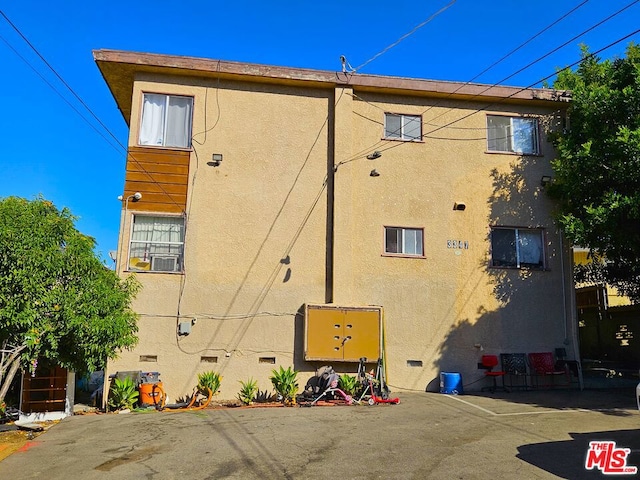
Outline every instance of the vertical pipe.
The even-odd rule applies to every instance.
[[[327,201],[326,224],[326,246],[325,269],[325,303],[333,303],[334,273],[333,262],[334,264],[334,225],[335,177],[335,90],[333,90],[328,99],[328,127],[327,150]]]

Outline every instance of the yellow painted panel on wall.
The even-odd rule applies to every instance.
[[[381,335],[381,309],[377,307],[343,307],[328,305],[307,305],[305,320],[305,359],[309,360],[357,362],[362,356],[370,360],[377,360],[381,353],[380,345]]]
[[[343,320],[343,313],[339,310],[314,308],[307,310],[306,325],[306,358],[337,360],[342,360]]]
[[[380,312],[368,310],[346,310],[344,321],[344,335],[345,339],[343,351],[343,360],[357,362],[361,357],[365,357],[370,361],[376,361],[380,356]]]

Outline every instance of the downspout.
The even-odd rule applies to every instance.
[[[569,300],[570,317],[573,324],[573,336],[574,352],[577,364],[577,369],[579,385],[581,392],[584,388],[584,382],[581,365],[581,358],[579,340],[576,317],[575,292],[573,293]],[[569,316],[567,311],[566,292],[566,280],[564,258],[564,234],[559,230],[560,240],[560,254],[562,274],[562,288],[564,304],[564,325],[565,335],[564,344],[569,345],[570,341],[568,337],[568,326]],[[571,271],[573,271],[573,260],[570,256],[570,263]]]
[[[334,270],[333,266],[334,262],[334,226],[335,218],[334,213],[335,191],[335,92],[334,88],[328,99],[328,118],[327,127],[328,131],[327,146],[327,201],[326,224],[326,236],[325,240],[326,246],[325,269],[325,303],[333,303],[334,293]]]

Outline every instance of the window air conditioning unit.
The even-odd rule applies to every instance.
[[[168,271],[172,272],[177,271],[178,261],[178,257],[174,256],[153,256],[151,260],[151,271]]]

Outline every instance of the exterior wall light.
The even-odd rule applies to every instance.
[[[223,155],[218,153],[214,153],[213,155],[212,153],[212,160],[210,164],[211,165],[215,167],[219,166],[221,163],[223,159]]]
[[[466,208],[466,204],[463,202],[455,202],[453,206],[453,210],[462,211],[464,211]]]

